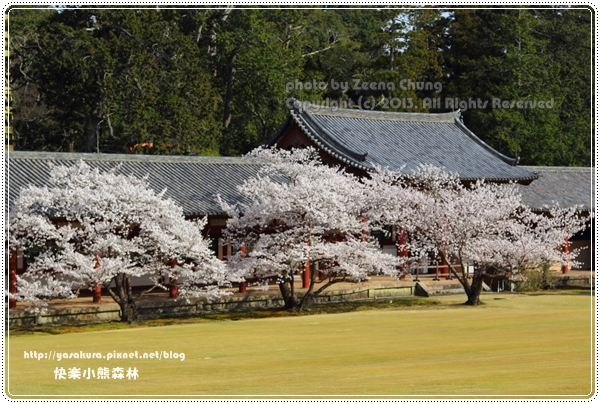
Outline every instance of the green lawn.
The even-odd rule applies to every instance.
[[[583,294],[502,295],[483,296],[485,306],[467,307],[459,304],[465,297],[442,297],[442,305],[306,316],[233,321],[224,321],[55,335],[24,335],[9,337],[7,394],[15,399],[36,396],[152,395],[166,397],[187,396],[272,397],[344,396],[351,397],[386,395],[431,397],[470,396],[550,396],[569,395],[584,398],[593,395],[592,310],[593,297]],[[42,352],[134,352],[172,351],[185,353],[185,360],[173,359],[91,359],[37,360],[24,358],[24,350]],[[56,367],[88,369],[124,367],[138,369],[138,380],[118,379],[79,379],[55,380],[54,371]]]

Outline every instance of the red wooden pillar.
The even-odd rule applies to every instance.
[[[563,251],[564,253],[568,253],[569,251],[569,241],[568,237],[565,237],[565,243],[563,247]],[[569,265],[567,264],[563,264],[561,268],[562,269],[562,273],[564,274],[568,273],[569,269]]]
[[[11,252],[9,260],[9,293],[13,294],[17,293],[16,283],[17,267],[17,252]],[[14,299],[9,299],[9,309],[15,309],[17,306],[17,301]]]
[[[93,291],[93,303],[100,303],[101,301],[101,294],[102,286],[100,285],[96,285]]]
[[[304,270],[302,274],[302,288],[309,288],[311,275],[310,262],[310,260],[306,260]],[[307,245],[310,246],[310,242],[307,242]]]
[[[93,303],[100,303],[101,301],[101,285],[97,284],[94,289],[93,292]],[[100,263],[99,263],[101,256],[100,252],[95,255],[96,264],[95,262],[94,267],[96,269],[100,267]]]
[[[239,293],[246,293],[247,291],[247,282],[245,281],[241,282],[240,281],[238,288]],[[244,245],[240,247],[242,259],[243,258],[244,258],[246,254],[246,246]]]
[[[444,275],[446,275],[442,277],[445,279],[448,279],[449,274],[449,270],[448,266],[444,263],[442,259],[440,257],[440,264],[441,264],[439,268],[439,274]]]
[[[238,288],[239,293],[246,293],[247,291],[247,282],[245,281],[241,282],[240,281]]]
[[[302,275],[302,288],[308,288],[310,284],[310,270],[311,272],[310,265],[310,260],[305,261],[305,267],[303,272]]]
[[[169,297],[172,298],[176,298],[178,297],[178,293],[177,280],[172,278],[171,280],[170,278],[169,293]],[[173,268],[177,266],[177,259],[172,259],[171,261],[170,259],[170,264],[171,268]]]
[[[408,250],[406,247],[402,247],[401,249],[400,245],[402,245],[403,246],[406,242],[407,237],[407,233],[402,228],[398,228],[397,241],[397,246],[396,244],[397,252],[397,256],[407,258],[408,256]],[[400,278],[401,281],[405,278],[406,274],[403,274]],[[408,263],[404,263],[404,268],[406,271]],[[418,273],[418,268],[417,271]]]

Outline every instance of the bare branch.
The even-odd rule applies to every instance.
[[[119,304],[121,304],[121,299],[114,293],[110,287],[110,283],[112,282],[108,282],[103,285],[109,294],[114,300],[116,302]]]
[[[340,278],[330,278],[330,280],[328,282],[315,292],[314,293],[315,296],[318,295],[327,288],[335,283],[348,282],[345,275],[344,277]]]
[[[315,51],[305,54],[302,55],[303,59],[305,57],[312,56],[312,55],[324,52],[330,49],[338,42],[339,42],[339,39],[337,39],[333,42],[327,47],[320,50]]]
[[[150,289],[143,291],[137,296],[136,300],[141,298],[143,296],[149,293],[158,287],[160,287],[161,286],[154,284]]]

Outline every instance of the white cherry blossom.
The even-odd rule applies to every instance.
[[[576,268],[580,264],[574,261],[580,250],[573,250],[565,254],[562,249],[565,239],[586,228],[587,219],[578,213],[577,207],[564,208],[554,207],[546,214],[533,212],[523,204],[515,184],[496,184],[479,181],[465,184],[456,176],[432,166],[424,166],[410,175],[378,168],[365,183],[370,192],[370,198],[373,203],[368,214],[372,219],[404,229],[409,235],[405,244],[398,247],[408,249],[412,258],[412,264],[417,265],[424,256],[435,259],[448,266],[453,274],[462,284],[468,297],[468,304],[478,305],[484,279],[496,279],[523,280],[523,270],[540,268],[543,264],[556,262],[569,263]],[[470,260],[474,262],[474,273],[469,274],[468,268]]]
[[[43,305],[51,297],[75,298],[78,290],[103,285],[121,308],[123,321],[133,321],[136,317],[136,298],[131,289],[131,277],[149,275],[155,287],[166,289],[171,280],[177,280],[180,297],[197,296],[216,297],[222,294],[218,286],[229,285],[229,274],[225,265],[214,256],[201,232],[206,224],[206,218],[194,221],[185,220],[182,209],[173,202],[150,188],[147,180],[118,174],[116,169],[104,174],[81,161],[76,166],[54,166],[51,170],[50,187],[28,187],[23,189],[10,214],[9,243],[11,250],[22,249],[28,262],[26,272],[17,279],[18,292],[11,297],[21,301],[28,301]],[[114,290],[108,287],[112,282]],[[97,253],[100,258],[97,266]]]
[[[265,279],[276,277],[287,308],[302,308],[310,296],[318,294],[334,283],[345,281],[359,282],[367,279],[373,274],[399,275],[401,260],[391,255],[383,253],[377,242],[370,237],[370,231],[377,228],[364,214],[370,202],[364,185],[354,176],[345,172],[340,167],[331,167],[323,163],[313,148],[289,151],[278,149],[258,149],[250,153],[247,158],[261,159],[265,164],[257,177],[248,180],[237,189],[250,202],[237,206],[230,206],[221,201],[221,205],[232,218],[228,220],[225,235],[233,240],[237,247],[246,246],[246,253],[238,252],[230,259],[230,264],[247,278]],[[293,279],[294,274],[302,272],[307,261],[310,262],[311,276],[309,288],[302,301],[296,301]]]

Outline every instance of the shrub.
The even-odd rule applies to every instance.
[[[526,281],[515,283],[515,291],[520,292],[528,292],[551,289],[554,289],[558,283],[558,275],[555,273],[549,270],[549,265],[545,264],[539,269],[533,269],[527,270],[523,273],[527,279]]]

